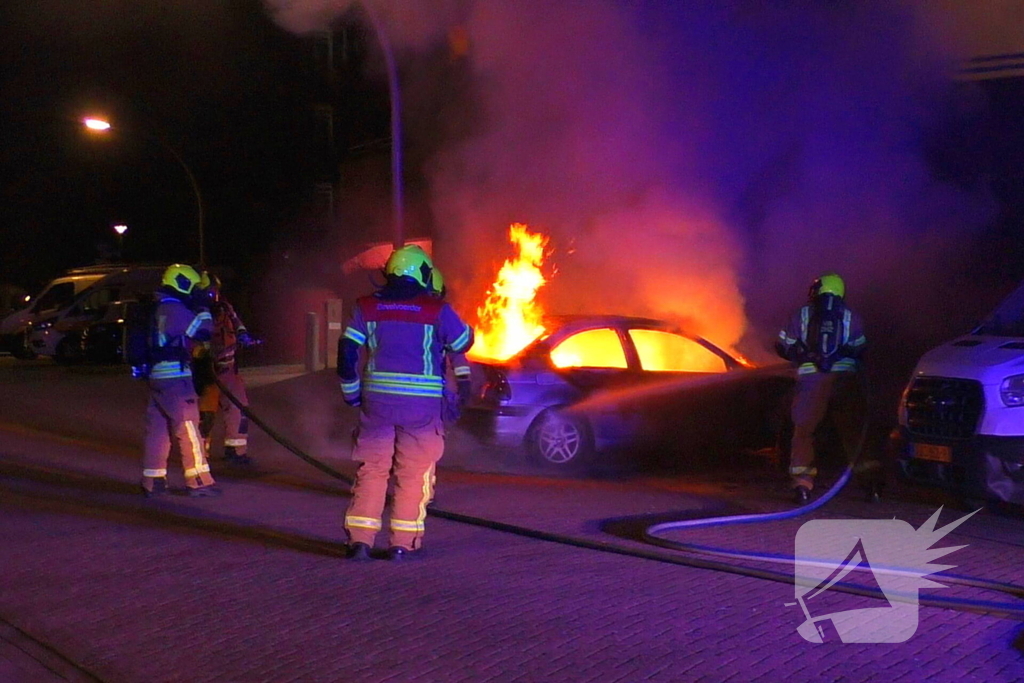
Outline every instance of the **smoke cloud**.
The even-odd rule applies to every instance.
[[[521,221],[550,235],[556,274],[546,294],[551,312],[621,313],[676,318],[719,344],[764,352],[790,311],[802,302],[810,280],[832,269],[846,278],[850,303],[866,315],[870,337],[916,338],[961,322],[943,295],[994,209],[985,189],[939,179],[925,156],[929,140],[948,130],[973,103],[959,95],[950,77],[955,41],[940,16],[923,14],[923,3],[887,0],[848,2],[663,2],[636,0],[353,2],[338,0],[266,0],[282,26],[301,32],[325,27],[347,10],[371,7],[399,57],[405,97],[403,117],[411,144],[430,140],[432,152],[424,164],[439,262],[461,311],[475,309],[505,254],[508,224]],[[449,51],[445,69],[417,67],[439,45]]]

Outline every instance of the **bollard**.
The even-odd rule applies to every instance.
[[[314,312],[308,312],[306,318],[306,343],[305,366],[306,371],[311,373],[319,371],[322,367],[320,349],[320,339],[319,316]]]
[[[338,363],[337,353],[339,341],[342,335],[342,299],[328,299],[325,303],[326,337],[326,346],[324,350],[324,358],[328,367],[338,368]]]

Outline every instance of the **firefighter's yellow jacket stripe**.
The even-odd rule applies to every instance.
[[[382,521],[378,518],[374,518],[350,515],[345,517],[345,526],[351,528],[361,528],[375,530],[380,530],[382,526]]]

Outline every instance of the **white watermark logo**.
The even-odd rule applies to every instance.
[[[918,626],[918,590],[944,586],[924,577],[956,566],[930,563],[936,559],[967,546],[931,547],[978,511],[973,512],[936,530],[935,526],[943,508],[939,508],[918,530],[902,520],[811,520],[802,525],[796,535],[795,584],[796,602],[786,606],[800,605],[806,619],[796,630],[807,641],[817,643],[838,639],[845,643],[903,643],[915,634]],[[885,598],[866,597],[841,590],[845,583],[879,593]]]

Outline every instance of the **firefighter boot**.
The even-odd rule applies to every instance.
[[[146,498],[151,498],[161,496],[168,493],[167,480],[163,477],[157,477],[152,480],[152,488],[147,488],[143,484],[143,492]]]
[[[810,499],[810,490],[805,486],[799,485],[793,488],[793,502],[798,505],[806,505]]]
[[[225,446],[224,451],[224,460],[231,464],[243,466],[250,466],[254,464],[252,459],[246,454],[239,454],[234,446]]]
[[[358,542],[349,544],[346,548],[346,559],[362,562],[371,559],[370,550],[370,546],[365,543]]]

